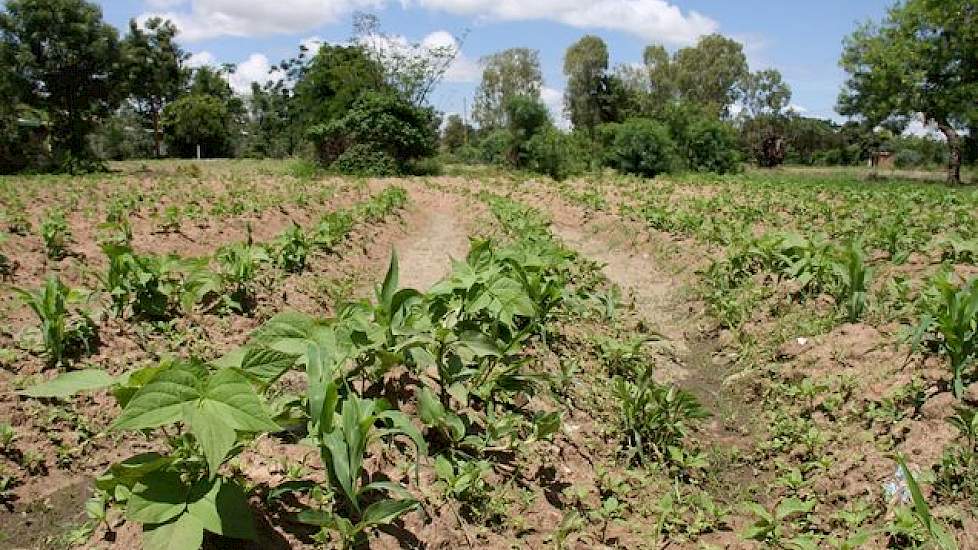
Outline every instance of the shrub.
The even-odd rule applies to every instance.
[[[379,151],[366,144],[356,144],[347,149],[332,163],[331,167],[342,174],[351,175],[380,177],[397,175],[400,171],[397,162],[389,155],[383,151]]]
[[[718,120],[701,119],[688,126],[682,145],[685,153],[687,165],[689,169],[700,172],[713,172],[719,174],[731,173],[740,170],[740,156],[738,152],[738,135],[732,127]]]
[[[613,137],[605,155],[605,164],[622,172],[652,178],[659,174],[671,171],[675,165],[676,147],[666,127],[659,123],[646,119],[631,119],[615,126]]]
[[[344,117],[328,123],[312,126],[307,134],[316,143],[320,161],[324,164],[331,165],[338,163],[337,169],[348,167],[364,168],[363,160],[376,161],[388,164],[378,153],[384,154],[395,166],[393,173],[403,173],[410,161],[433,156],[437,152],[438,136],[433,111],[428,108],[420,108],[394,95],[369,92],[362,95]],[[349,151],[357,146],[355,153]],[[371,168],[376,173],[380,170]]]
[[[529,139],[525,145],[525,153],[527,168],[531,171],[547,175],[556,180],[561,180],[584,171],[585,166],[577,144],[573,137],[553,128],[548,128]]]

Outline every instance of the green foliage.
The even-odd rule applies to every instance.
[[[82,349],[89,350],[90,344],[96,339],[96,325],[85,312],[75,306],[84,301],[86,295],[80,291],[68,288],[59,277],[52,275],[46,279],[44,286],[32,292],[21,289],[14,289],[35,314],[41,324],[40,328],[43,344],[51,365],[60,365],[72,354]]]
[[[607,128],[612,136],[604,158],[605,164],[624,173],[652,178],[660,174],[670,172],[675,166],[675,145],[668,131],[662,124],[647,119],[633,119]]]
[[[816,502],[812,500],[803,501],[797,498],[789,498],[780,502],[772,512],[755,503],[747,503],[748,507],[757,519],[753,524],[740,534],[741,538],[748,540],[754,540],[771,544],[776,547],[799,548],[815,548],[815,541],[803,535],[790,538],[791,522],[800,517],[804,518],[814,509]]]
[[[140,27],[134,19],[130,21],[129,32],[122,42],[123,60],[123,70],[126,74],[129,92],[139,109],[153,129],[153,154],[158,157],[161,153],[160,115],[162,110],[168,102],[175,100],[183,90],[189,73],[183,66],[190,54],[183,50],[175,41],[178,30],[172,22],[155,17],[151,17]]]
[[[433,111],[429,108],[420,108],[394,95],[369,92],[363,94],[342,117],[325,124],[319,124],[309,128],[308,135],[316,143],[320,161],[325,165],[335,164],[345,152],[356,146],[362,149],[344,164],[364,168],[371,159],[363,157],[370,151],[384,154],[394,161],[399,173],[405,172],[409,161],[432,156],[437,150],[438,138]]]
[[[45,250],[48,258],[54,260],[60,260],[64,258],[68,251],[68,247],[71,237],[70,229],[65,218],[63,213],[59,211],[50,211],[42,222],[40,229],[42,239],[45,245]]]
[[[700,172],[710,172],[719,174],[734,173],[740,171],[740,158],[738,150],[738,137],[736,131],[729,125],[721,121],[702,118],[689,125],[682,139],[678,142],[681,150],[685,152],[687,165],[689,169]]]
[[[866,258],[861,242],[853,239],[841,252],[841,259],[833,265],[839,283],[838,288],[837,299],[846,304],[847,312],[847,317],[850,322],[856,322],[862,315],[865,309],[872,271],[866,264]]]
[[[921,112],[929,122],[934,122],[945,135],[950,155],[948,182],[960,184],[961,148],[960,129],[975,118],[974,91],[978,79],[970,66],[978,48],[978,36],[967,14],[973,14],[974,6],[972,0],[952,0],[948,2],[936,2],[932,0],[910,0],[891,7],[882,23],[865,23],[846,39],[841,64],[849,75],[839,99],[839,111],[845,115],[863,115],[873,126],[893,118],[905,123]]]
[[[303,230],[298,224],[293,223],[292,227],[288,229],[280,235],[276,244],[276,262],[280,268],[293,273],[300,273],[305,270],[312,243]]]
[[[549,176],[555,180],[560,181],[583,172],[585,167],[584,160],[585,156],[577,140],[571,135],[566,134],[554,128],[547,128],[532,136],[524,145],[524,156],[527,168],[531,171]]]
[[[55,167],[70,170],[94,168],[87,140],[99,118],[108,114],[123,100],[125,88],[120,70],[121,50],[116,29],[103,21],[101,9],[95,4],[80,0],[10,0],[0,14],[0,66],[10,68],[1,76],[13,79],[9,84],[21,92],[21,100],[32,108],[45,112],[50,121],[50,135]]]
[[[911,495],[913,505],[912,512],[915,519],[924,529],[930,538],[940,550],[957,550],[957,545],[952,537],[948,535],[939,522],[931,515],[930,508],[923,495],[917,481],[907,466],[905,458],[899,454],[896,459],[905,479]]]
[[[232,140],[229,130],[232,126],[232,116],[223,100],[217,97],[200,94],[190,94],[168,104],[162,111],[162,124],[168,145],[174,154],[187,158],[196,157],[198,144],[203,157],[221,157],[231,154]]]
[[[978,279],[974,279],[959,287],[952,282],[949,274],[945,272],[934,280],[925,304],[926,311],[920,320],[913,337],[913,342],[915,347],[926,339],[928,345],[941,351],[947,355],[952,375],[952,388],[956,397],[960,398],[964,392],[966,371],[978,356]]]
[[[398,175],[400,170],[395,159],[385,152],[374,149],[370,144],[354,144],[341,153],[330,166],[340,174],[373,177],[389,177]]]
[[[606,91],[607,81],[605,77],[609,61],[607,46],[601,38],[593,35],[586,35],[570,46],[565,54],[563,70],[568,82],[565,94],[568,116],[575,129],[586,130],[590,135],[600,123],[609,121],[606,115]]]
[[[670,448],[680,448],[692,422],[710,416],[693,395],[676,387],[661,385],[653,381],[649,375],[645,374],[641,376],[637,382],[632,382],[623,377],[617,376],[612,380],[612,393],[619,403],[621,426],[632,454],[644,462],[648,459],[647,454],[651,452],[655,460],[664,461],[669,456]]]
[[[525,48],[512,48],[484,57],[482,61],[484,65],[482,79],[476,93],[473,117],[483,131],[499,130],[510,125],[506,107],[510,100],[516,97],[527,97],[533,99],[539,99],[543,81],[538,51]]]

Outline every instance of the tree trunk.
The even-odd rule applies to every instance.
[[[945,120],[937,121],[939,131],[940,130],[946,138],[949,150],[949,155],[947,181],[950,184],[957,185],[961,184],[961,175],[962,153],[961,138],[955,129]]]
[[[159,109],[154,109],[153,112],[154,145],[155,158],[161,158],[161,138],[159,117]]]

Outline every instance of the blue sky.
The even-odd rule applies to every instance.
[[[645,45],[658,41],[671,50],[694,43],[697,36],[717,31],[743,42],[752,70],[771,67],[779,69],[793,90],[792,104],[809,116],[838,118],[833,109],[844,75],[837,65],[843,39],[861,20],[882,18],[890,0],[823,0],[819,2],[792,2],[764,0],[254,0],[100,0],[107,20],[124,30],[129,19],[160,13],[174,20],[183,31],[181,41],[199,63],[236,63],[240,68],[232,83],[243,90],[252,79],[264,79],[269,65],[294,55],[300,42],[310,39],[344,41],[351,36],[351,15],[356,9],[378,14],[385,33],[442,44],[452,35],[466,35],[458,61],[431,100],[444,112],[461,112],[467,101],[469,107],[480,76],[479,57],[511,47],[530,47],[540,51],[545,81],[544,99],[558,111],[563,88],[562,57],[567,47],[585,33],[596,34],[608,42],[613,64],[639,62]]]

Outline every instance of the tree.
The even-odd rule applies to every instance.
[[[591,135],[599,124],[606,122],[603,115],[607,101],[607,75],[609,56],[607,47],[603,40],[596,36],[586,35],[567,49],[564,61],[564,73],[567,77],[567,86],[565,94],[565,108],[568,116],[575,129],[584,129]]]
[[[343,117],[324,124],[315,125],[309,129],[309,135],[317,143],[320,159],[325,164],[331,164],[354,147],[363,155],[381,153],[394,162],[400,172],[404,172],[411,161],[432,156],[436,152],[438,140],[436,120],[432,109],[419,107],[394,93],[367,92],[360,97]]]
[[[978,3],[974,0],[908,0],[891,7],[881,24],[865,23],[845,40],[841,65],[849,76],[840,95],[838,110],[841,114],[862,117],[874,126],[889,119],[908,119],[920,115],[927,121],[935,124],[946,138],[949,154],[947,181],[959,185],[962,156],[961,130],[978,120]]]
[[[653,109],[660,108],[678,97],[678,91],[674,65],[666,49],[661,45],[648,45],[643,53],[643,59],[648,78],[650,99],[650,103]]]
[[[104,22],[99,7],[83,0],[7,0],[5,12],[0,13],[0,64],[11,68],[9,76],[15,81],[14,86],[25,91],[23,101],[31,107],[47,112],[51,122],[51,138],[57,160],[68,169],[83,168],[93,158],[87,139],[99,118],[108,115],[118,106],[125,94],[120,68],[120,46],[116,30]]]
[[[454,152],[471,141],[471,137],[474,132],[472,127],[464,122],[461,116],[457,114],[452,114],[447,117],[445,125],[442,131],[442,144],[447,151]]]
[[[360,46],[323,45],[309,61],[299,60],[291,70],[294,79],[295,121],[302,129],[318,124],[326,124],[345,115],[366,92],[386,92],[391,90],[384,77],[384,69]]]
[[[425,42],[408,42],[403,37],[386,35],[381,29],[379,19],[375,14],[357,13],[354,17],[355,42],[363,47],[379,66],[383,67],[385,77],[389,85],[398,91],[402,97],[419,107],[425,105],[428,97],[442,80],[460,52],[462,40],[445,32],[434,33],[427,38]]]
[[[154,153],[158,158],[161,154],[160,116],[163,108],[181,94],[185,87],[188,79],[188,72],[184,65],[189,56],[175,41],[178,30],[172,22],[158,18],[151,18],[145,22],[144,28],[140,28],[135,20],[131,20],[129,33],[122,42],[124,66],[130,94],[138,111],[150,120],[154,134]]]
[[[172,151],[181,157],[191,157],[195,155],[197,146],[201,146],[201,154],[206,157],[220,157],[228,155],[233,147],[229,130],[233,125],[233,118],[224,101],[212,95],[200,94],[188,94],[167,105],[162,112],[161,122],[166,134],[166,141]]]
[[[783,80],[781,73],[775,69],[768,69],[745,75],[741,85],[744,107],[746,116],[755,117],[762,115],[780,115],[790,102],[792,94],[790,87]]]
[[[510,140],[507,155],[510,164],[519,168],[526,166],[526,154],[525,145],[532,137],[547,127],[552,125],[548,108],[539,99],[518,95],[509,99],[505,105],[507,124]]]
[[[718,34],[701,37],[696,46],[680,49],[668,67],[668,71],[674,80],[677,91],[683,99],[708,107],[719,116],[727,115],[729,107],[740,98],[740,84],[748,73],[748,65],[740,43]]]
[[[260,84],[253,81],[250,96],[247,101],[248,115],[248,139],[246,154],[261,158],[270,157],[283,157],[294,153],[296,140],[290,124],[290,94],[287,88],[277,86],[273,83]]]
[[[623,173],[652,178],[659,174],[669,172],[674,168],[676,160],[676,148],[669,131],[663,124],[647,119],[632,119],[620,124],[610,124],[606,126],[610,135],[610,143],[605,154],[605,163]]]
[[[517,96],[523,96],[535,99],[539,98],[543,82],[538,51],[526,48],[512,48],[481,58],[484,68],[481,82],[476,94],[473,117],[481,129],[487,131],[503,128],[507,125],[505,106],[510,99]]]

